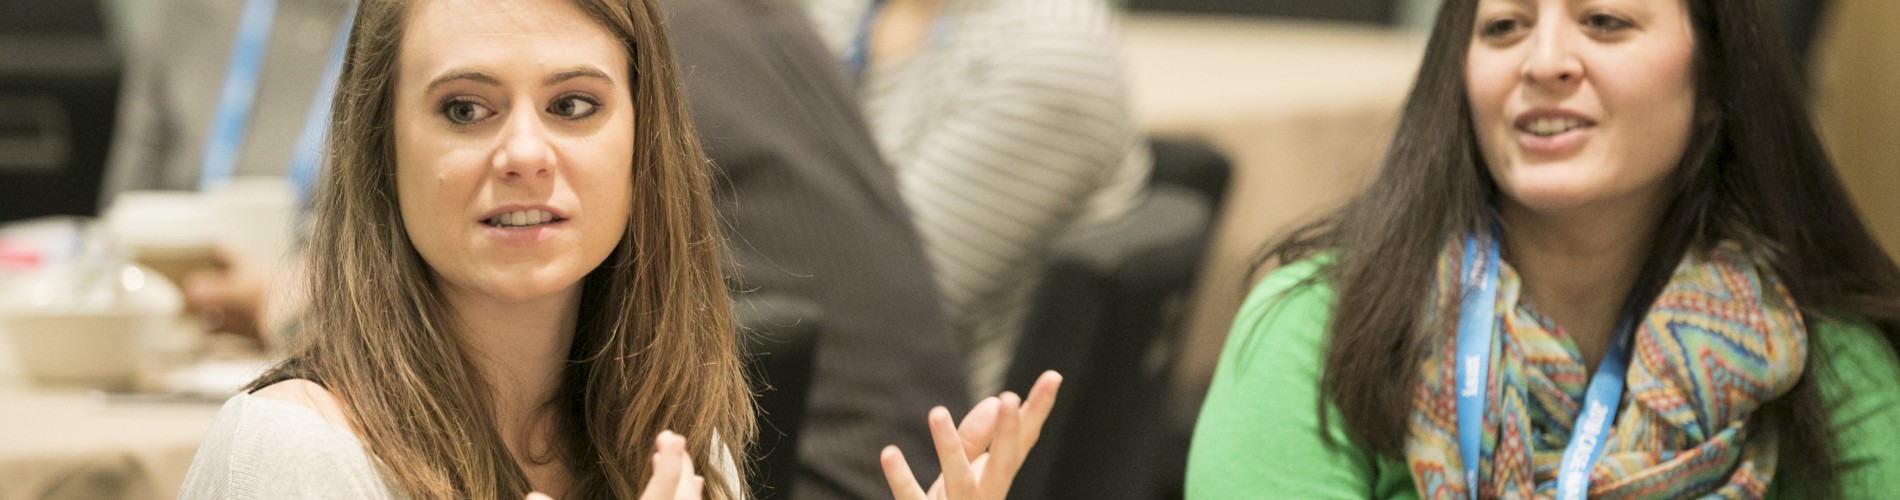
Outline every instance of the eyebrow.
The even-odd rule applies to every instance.
[[[493,86],[502,86],[501,81],[490,74],[475,70],[460,70],[448,73],[432,80],[424,89],[425,94],[440,86],[455,81],[470,81]],[[608,75],[597,69],[590,67],[577,67],[553,74],[544,80],[544,85],[552,85],[579,78],[589,78],[598,79],[612,85],[613,81]]]

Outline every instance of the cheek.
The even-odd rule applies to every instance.
[[[588,232],[601,237],[588,237],[599,245],[611,248],[611,242],[617,242],[627,229],[632,208],[632,160],[631,131],[605,133],[579,145],[573,150],[591,153],[582,163],[590,168],[577,169],[571,181],[580,199],[584,201],[587,212],[596,214]],[[629,139],[623,140],[605,139],[609,137]]]
[[[1693,132],[1697,97],[1693,73],[1693,55],[1684,50],[1680,52],[1650,51],[1656,56],[1648,59],[1627,58],[1616,69],[1625,85],[1604,85],[1602,90],[1608,107],[1622,111],[1622,118],[1634,125],[1623,130],[1629,153],[1639,156],[1628,161],[1651,172],[1643,177],[1652,177],[1674,168],[1686,152],[1689,139]]]
[[[1498,164],[1504,159],[1500,156],[1511,139],[1510,128],[1506,126],[1505,107],[1520,78],[1521,58],[1514,58],[1508,53],[1475,48],[1468,52],[1465,75],[1465,83],[1475,135],[1482,153],[1490,164]]]
[[[1483,119],[1494,117],[1502,108],[1518,78],[1518,73],[1505,55],[1486,50],[1474,49],[1468,55],[1465,68],[1466,92],[1474,113],[1474,118]]]

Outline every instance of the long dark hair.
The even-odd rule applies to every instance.
[[[1671,197],[1632,293],[1632,303],[1647,308],[1685,252],[1723,240],[1737,240],[1767,255],[1774,272],[1784,280],[1810,326],[1832,318],[1870,321],[1900,350],[1900,268],[1878,247],[1856,212],[1812,127],[1792,58],[1761,0],[1686,0],[1696,37],[1697,119],[1683,158],[1669,180]],[[1463,76],[1478,0],[1448,0],[1440,10],[1420,69],[1387,154],[1373,184],[1338,211],[1297,229],[1268,248],[1258,265],[1271,261],[1287,263],[1329,252],[1335,256],[1319,275],[1337,290],[1321,387],[1322,398],[1335,405],[1354,445],[1389,458],[1401,459],[1424,347],[1444,329],[1430,318],[1452,318],[1450,311],[1434,311],[1430,298],[1436,263],[1449,240],[1484,225],[1498,191],[1478,150]],[[1780,465],[1820,497],[1837,495],[1827,411],[1811,376],[1826,364],[1826,351],[1810,340],[1808,371],[1789,394],[1767,404],[1758,415],[1781,429]]]
[[[627,52],[634,122],[630,218],[615,250],[583,279],[578,322],[556,401],[548,402],[566,436],[559,449],[573,473],[572,498],[636,498],[647,480],[654,437],[667,428],[684,434],[696,471],[706,478],[707,497],[724,500],[745,489],[743,477],[727,474],[718,457],[742,457],[754,434],[752,399],[743,373],[720,264],[722,246],[711,201],[708,167],[687,111],[662,13],[654,0],[570,0],[617,39]],[[306,290],[311,304],[285,362],[252,384],[252,390],[289,377],[311,378],[337,395],[353,427],[392,484],[412,498],[522,498],[530,486],[495,424],[489,388],[453,330],[457,327],[423,260],[408,238],[396,195],[393,126],[394,79],[411,0],[364,0],[357,11],[333,107],[328,166],[316,193]]]

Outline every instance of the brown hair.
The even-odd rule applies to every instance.
[[[1723,240],[1736,240],[1769,254],[1774,272],[1784,280],[1811,326],[1831,317],[1870,321],[1884,333],[1890,345],[1900,348],[1900,269],[1877,245],[1855,211],[1811,125],[1793,61],[1761,0],[1685,0],[1696,35],[1698,120],[1683,158],[1671,178],[1672,197],[1633,291],[1631,303],[1645,311],[1685,252]],[[1291,262],[1327,252],[1337,256],[1320,274],[1337,292],[1321,384],[1322,397],[1336,406],[1353,444],[1387,457],[1401,458],[1422,351],[1430,337],[1445,331],[1427,318],[1455,318],[1454,311],[1432,311],[1429,296],[1440,252],[1451,239],[1483,227],[1498,191],[1477,148],[1463,73],[1479,0],[1448,0],[1439,12],[1424,58],[1380,171],[1370,187],[1337,212],[1301,228],[1271,246],[1256,266],[1272,261]],[[1781,465],[1817,498],[1836,495],[1828,416],[1812,377],[1827,360],[1824,349],[1810,349],[1809,371],[1791,392],[1765,406],[1759,417],[1781,423]]]
[[[752,403],[742,368],[720,263],[720,242],[710,201],[708,165],[689,120],[661,10],[650,0],[572,0],[617,38],[628,54],[635,133],[632,164],[632,215],[620,242],[606,260],[584,278],[574,340],[556,399],[548,403],[565,435],[561,448],[574,477],[571,498],[637,498],[650,472],[654,437],[667,428],[682,434],[713,499],[744,490],[742,477],[728,477],[713,459],[742,456],[754,434]],[[530,485],[496,429],[490,393],[453,331],[456,326],[422,259],[407,238],[396,195],[392,117],[398,54],[411,1],[364,0],[357,11],[332,111],[328,165],[316,193],[308,253],[310,307],[285,363],[253,384],[253,388],[289,377],[310,378],[335,393],[387,478],[415,498],[522,498]]]

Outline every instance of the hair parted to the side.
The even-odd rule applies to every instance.
[[[1900,268],[1879,248],[1856,212],[1811,124],[1793,60],[1761,0],[1685,0],[1696,37],[1697,119],[1683,159],[1669,179],[1671,198],[1632,294],[1632,304],[1646,309],[1683,255],[1722,240],[1737,240],[1767,255],[1811,325],[1830,318],[1865,320],[1877,326],[1896,349],[1900,349]],[[1454,311],[1433,311],[1429,298],[1437,260],[1449,241],[1485,225],[1498,190],[1478,150],[1464,74],[1479,0],[1447,0],[1437,15],[1420,70],[1404,106],[1397,131],[1372,185],[1336,212],[1297,229],[1267,247],[1255,268],[1327,254],[1335,256],[1320,274],[1338,293],[1331,319],[1320,397],[1337,408],[1352,443],[1383,456],[1401,459],[1423,347],[1445,329],[1433,319],[1454,318]],[[1809,371],[1790,393],[1768,404],[1757,416],[1780,428],[1782,473],[1800,477],[1818,499],[1838,494],[1826,410],[1810,375],[1826,362],[1826,352],[1810,348]]]
[[[726,499],[728,491],[745,491],[742,477],[729,477],[711,460],[724,456],[743,459],[754,433],[752,400],[743,372],[720,260],[721,243],[710,198],[708,165],[690,122],[662,13],[651,0],[571,0],[616,38],[627,51],[634,121],[631,218],[620,242],[603,263],[584,278],[579,319],[558,399],[549,403],[567,438],[561,447],[574,476],[573,498],[637,498],[650,473],[654,439],[663,429],[682,433],[711,499]],[[488,388],[454,333],[455,323],[424,262],[408,240],[397,201],[393,109],[397,61],[412,0],[363,0],[358,8],[332,110],[328,164],[316,191],[308,253],[308,310],[285,361],[250,389],[295,376],[316,380],[339,397],[353,426],[390,480],[414,498],[523,498],[530,485],[496,429]]]

